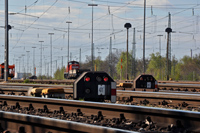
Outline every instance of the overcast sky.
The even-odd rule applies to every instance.
[[[19,71],[19,58],[20,60],[21,72],[24,72],[23,63],[27,65],[27,51],[30,51],[28,60],[29,66],[33,66],[33,47],[36,47],[35,51],[37,74],[39,71],[40,61],[41,43],[38,41],[44,41],[42,49],[43,74],[45,73],[45,63],[47,68],[47,64],[50,63],[50,35],[47,33],[55,33],[52,37],[53,51],[53,67],[56,68],[56,59],[57,61],[57,66],[60,67],[62,62],[62,55],[64,66],[67,62],[68,25],[65,21],[71,21],[70,28],[70,52],[73,60],[79,61],[79,52],[81,47],[81,61],[84,62],[87,56],[91,56],[91,45],[92,7],[87,5],[93,3],[99,5],[94,7],[94,53],[96,57],[99,56],[104,60],[109,53],[110,37],[112,37],[112,47],[116,49],[113,49],[112,52],[121,51],[126,51],[126,30],[123,25],[126,23],[131,23],[132,27],[129,31],[129,51],[132,51],[133,33],[133,28],[136,29],[136,59],[142,59],[143,45],[143,14],[144,16],[143,0],[93,0],[9,0],[9,13],[16,13],[9,15],[9,24],[14,27],[9,32],[9,45],[10,52],[9,59],[10,64],[16,64],[16,70]],[[174,32],[171,37],[171,46],[172,48],[171,55],[179,59],[186,55],[190,56],[190,49],[192,49],[194,55],[199,53],[199,44],[200,38],[198,38],[199,34],[199,20],[200,0],[147,0],[146,19],[146,58],[148,58],[151,53],[159,52],[159,37],[156,35],[164,35],[161,38],[161,54],[164,58],[166,55],[166,45],[167,43],[165,30],[168,26],[168,13],[171,12],[171,27]],[[0,0],[0,27],[1,25],[0,36],[1,41],[0,48],[0,61],[3,62],[4,40],[4,7],[4,0]],[[33,71],[33,67],[30,67],[29,71]]]

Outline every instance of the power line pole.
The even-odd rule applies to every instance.
[[[79,65],[81,62],[81,49],[80,47],[79,56]]]
[[[92,62],[91,66],[92,64],[92,71],[94,71],[94,49],[93,36],[93,7],[95,6],[99,6],[96,4],[88,4],[88,6],[92,6],[92,31],[91,44],[91,61],[92,59],[91,64]]]
[[[167,49],[166,54],[166,69],[167,67],[166,72],[167,80],[169,80],[169,76],[171,73],[171,31],[172,33],[171,24],[171,14],[169,13],[168,28],[166,28],[165,32],[167,32],[167,47],[166,51]]]
[[[32,47],[33,49],[33,75],[37,76],[36,75],[35,68],[35,48],[37,47]]]
[[[110,37],[110,41],[109,54],[109,63],[110,75],[112,78],[112,67],[111,69],[112,65],[112,37]]]
[[[166,70],[167,80],[169,80],[169,66],[170,68],[169,63],[169,38],[170,34],[172,31],[172,29],[170,28],[166,28],[166,30],[164,31],[166,31],[168,36],[167,37],[167,46],[166,59]]]
[[[57,59],[56,61],[56,72],[57,70]]]
[[[7,81],[8,81],[8,77],[9,69],[8,70],[9,62],[9,56],[8,58],[9,54],[9,30],[12,28],[10,27],[12,26],[8,25],[8,0],[5,0],[5,50],[3,51],[5,51],[4,55],[5,53],[4,68],[4,80]]]
[[[144,19],[143,32],[143,72],[144,74],[146,70],[145,61],[145,30],[146,16],[146,0],[144,0]]]
[[[24,58],[25,54],[22,54],[23,60],[23,68],[22,66],[23,72],[23,77],[25,80],[25,74],[24,76],[25,71],[24,62]]]
[[[68,23],[68,60],[67,63],[69,62],[69,30],[70,26],[69,28],[70,25],[69,24],[73,22],[68,21],[65,23]]]
[[[136,39],[135,32],[135,28],[133,28],[133,41],[132,45],[133,43],[132,48],[132,59],[133,57],[132,62],[132,74],[134,78],[136,77],[135,70],[135,65],[136,51]]]
[[[63,66],[63,55],[62,58],[62,64],[61,69]]]
[[[41,49],[40,62],[40,74],[42,78],[42,43],[45,41],[39,41],[41,44]]]
[[[49,80],[49,63],[47,63],[47,76]]]
[[[160,60],[160,65],[159,63],[160,71],[160,77],[159,77],[161,80],[161,37],[164,35],[156,35],[159,36],[159,48]]]
[[[54,33],[48,33],[50,36],[50,46],[51,44],[50,56],[51,62],[50,60],[51,64],[51,68],[49,69],[51,69],[50,74],[51,77],[52,75],[52,35],[54,35]]]
[[[128,80],[129,79],[128,74],[128,35],[129,37],[128,33],[128,29],[131,28],[131,24],[130,23],[126,23],[124,26],[127,30],[127,50],[126,54],[127,58],[126,67],[126,79]]]
[[[171,33],[169,33],[168,40],[169,40],[168,44],[169,42],[168,46],[169,45],[168,49],[168,53],[169,65],[169,75],[171,75]],[[168,27],[169,28],[171,28],[171,14],[169,13]]]
[[[21,57],[18,57],[19,59],[18,58],[19,62],[19,74],[20,72],[20,61]]]
[[[26,73],[28,74],[29,62],[29,52],[31,51],[26,51],[27,53],[27,69]]]

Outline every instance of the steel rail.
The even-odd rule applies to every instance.
[[[72,83],[76,80],[67,80],[69,79],[61,80],[56,80],[42,79],[44,80],[36,79],[29,79],[29,82],[32,83],[40,83],[55,84],[64,84],[69,85],[74,84]],[[198,82],[192,81],[163,81],[159,80],[158,83],[159,84],[200,84],[200,82],[196,81]],[[17,79],[13,79],[15,80],[8,80],[8,82],[14,83],[19,82],[17,83],[22,83],[26,80]],[[135,81],[131,80],[115,80],[115,82],[120,83],[127,82],[132,83]],[[0,79],[0,81],[5,81],[2,79]]]
[[[164,87],[177,88],[193,88],[200,89],[200,85],[198,84],[177,84],[173,83],[175,84],[158,84],[158,87]]]
[[[75,132],[80,133],[96,133],[94,132],[103,133],[139,133],[137,132],[130,132],[130,131],[113,128],[103,127],[104,126],[99,126],[88,124],[81,123],[70,121],[62,120],[51,118],[44,117],[31,115],[25,114],[16,113],[10,112],[0,111],[0,121],[1,125],[6,125],[4,126],[8,129],[6,130],[15,130],[17,131],[20,126],[23,126],[24,127],[26,132],[38,133],[53,132],[67,132],[71,133]]]
[[[176,100],[190,101],[194,101],[199,102],[200,100],[200,94],[188,94],[184,93],[164,92],[156,92],[134,91],[129,91],[117,90],[117,93],[118,97],[127,97],[142,98],[159,99]],[[73,91],[72,86],[62,85],[45,85],[35,84],[37,85],[29,84],[25,84],[26,86],[43,87],[63,87],[65,91],[66,94],[73,94]],[[21,84],[15,84],[11,83],[13,84],[7,84],[10,85],[20,85],[16,88],[6,88],[0,87],[0,91],[21,92],[26,92],[29,90],[25,88],[18,88],[23,85]]]
[[[0,83],[0,85],[13,86],[27,86],[42,87],[61,87],[65,88],[69,87],[73,87],[73,83],[71,80],[69,84],[68,82],[67,85],[50,84],[37,84],[33,83],[35,84],[25,83],[27,84],[23,83]],[[159,86],[157,87],[163,87],[178,88],[193,88],[200,89],[200,85],[196,84],[174,84],[176,83],[172,84],[165,84],[161,83],[157,85]]]
[[[0,87],[1,85],[4,86],[22,86],[35,87],[61,87],[65,88],[70,87],[74,87],[71,85],[59,85],[45,84],[33,84],[25,83],[27,84],[23,83],[0,83]]]
[[[200,94],[188,94],[184,93],[164,92],[148,92],[134,91],[129,91],[117,90],[117,93],[118,97],[127,97],[142,98],[159,99],[175,100],[190,101],[194,101],[199,102],[200,100]],[[41,87],[63,87],[65,91],[66,94],[73,94],[73,88],[72,90],[71,86],[53,85],[36,85],[34,86]],[[26,92],[29,90],[25,88],[19,88],[19,85],[18,88],[0,88],[0,91],[21,92]],[[30,86],[33,84],[26,84],[26,86]]]
[[[158,99],[176,100],[185,101],[193,101],[200,102],[200,94],[191,94],[179,93],[175,93],[159,92],[149,92],[133,91],[127,91],[117,90],[117,95],[121,97],[126,97],[141,98]]]
[[[55,109],[56,108],[58,109],[61,105],[66,110],[70,111],[75,110],[78,108],[83,112],[86,114],[94,114],[94,112],[102,111],[102,114],[107,117],[105,118],[110,118],[119,117],[119,116],[122,112],[126,118],[132,120],[138,121],[140,120],[144,120],[148,117],[146,116],[151,116],[151,119],[157,123],[164,123],[168,125],[174,124],[179,120],[181,121],[185,128],[196,129],[199,127],[200,121],[200,113],[198,112],[184,111],[180,110],[168,109],[157,108],[128,105],[113,104],[101,103],[91,102],[79,101],[71,100],[51,99],[47,99],[31,97],[18,96],[0,95],[0,100],[5,100],[8,102],[10,101],[15,102],[17,101],[21,103],[26,103],[28,104],[32,102],[33,106],[42,107],[43,104],[47,105],[47,106]]]

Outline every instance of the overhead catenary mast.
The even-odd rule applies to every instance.
[[[9,25],[8,24],[8,0],[5,0],[5,51],[4,49],[5,53],[5,58],[4,62],[5,66],[4,71],[4,80],[7,81],[8,81],[8,70],[9,60],[7,59],[9,59],[8,55],[9,47],[9,36],[8,33],[10,28],[11,30],[11,26]]]
[[[135,65],[136,51],[136,43],[135,32],[135,28],[133,28],[133,41],[132,45],[133,43],[132,48],[132,70],[131,68],[132,72],[132,75],[135,79],[136,75],[136,71],[135,73],[136,68],[135,70]]]

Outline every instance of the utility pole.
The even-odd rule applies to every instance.
[[[166,70],[167,80],[169,80],[169,38],[170,34],[172,31],[172,29],[170,28],[166,28],[165,33],[166,31],[168,36],[167,37],[167,46],[166,59],[167,63],[165,64],[167,65]]]
[[[40,75],[42,78],[42,43],[45,41],[39,41],[41,44],[41,49],[40,62]]]
[[[61,69],[63,66],[63,55],[62,58],[62,66]]]
[[[56,61],[56,71],[57,69],[57,59]]]
[[[112,67],[111,69],[112,65],[112,37],[110,37],[110,41],[109,54],[109,63],[110,75],[112,78]]]
[[[132,64],[132,74],[134,78],[136,77],[135,70],[135,65],[136,51],[136,39],[135,32],[135,28],[133,28],[133,40],[132,53],[132,59],[133,57]]]
[[[19,59],[18,58],[19,62],[19,74],[20,72],[20,58],[22,57],[18,57]]]
[[[95,6],[99,6],[96,4],[88,4],[88,6],[92,6],[92,31],[91,44],[91,61],[92,59],[91,64],[92,62],[91,66],[92,64],[92,71],[94,71],[94,49],[93,36],[93,7]]]
[[[50,56],[51,62],[50,60],[51,64],[51,68],[49,69],[51,69],[50,74],[51,77],[52,75],[52,35],[54,35],[54,33],[48,33],[50,36],[50,46],[51,44]]]
[[[24,62],[24,58],[25,54],[22,54],[23,60],[23,68],[22,66],[23,72],[23,77],[25,80],[25,74],[24,76],[25,71]]]
[[[16,66],[18,62],[18,59],[17,58],[15,62],[16,62]],[[18,72],[19,72],[19,68],[18,68]],[[19,67],[19,66],[18,67]],[[17,70],[17,69],[16,70]]]
[[[32,47],[33,49],[33,75],[37,76],[36,75],[35,68],[35,48],[37,47]]]
[[[27,53],[27,71],[26,72],[28,77],[28,73],[29,63],[29,52],[31,51],[26,51]]]
[[[160,77],[159,77],[161,80],[161,37],[164,35],[156,35],[159,36],[159,48],[160,60],[160,65],[159,63],[160,71]]]
[[[168,57],[169,61],[168,63],[169,67],[168,65],[169,69],[169,75],[171,75],[171,33],[169,33],[168,40]],[[169,16],[168,24],[168,28],[171,28],[171,15],[170,12],[168,16]],[[174,33],[174,32],[173,31],[173,33]]]
[[[131,28],[131,24],[130,23],[126,23],[124,26],[127,30],[127,52],[126,54],[127,58],[126,69],[126,79],[128,80],[129,79],[128,76],[128,29]]]
[[[47,63],[47,76],[49,80],[49,63]]]
[[[167,69],[166,70],[167,80],[169,80],[169,76],[171,72],[171,31],[172,33],[171,24],[171,14],[169,13],[168,28],[166,28],[165,32],[167,32],[167,48],[166,55],[167,53],[166,58],[166,67]]]
[[[8,77],[9,69],[8,70],[9,62],[9,56],[8,58],[9,54],[9,31],[11,28],[10,24],[9,26],[8,23],[8,0],[5,0],[5,50],[3,51],[5,51],[4,55],[5,53],[4,68],[4,81],[8,81]]]
[[[145,30],[146,16],[146,0],[144,0],[144,19],[143,32],[143,72],[144,74],[146,70],[145,61]]]
[[[120,80],[122,80],[122,57],[121,59],[121,67],[120,76]]]
[[[81,64],[81,49],[80,47],[79,56],[79,64]]]
[[[73,22],[68,21],[65,23],[68,23],[68,57],[67,65],[69,61],[69,30],[70,26],[69,28],[70,25],[69,24]]]

